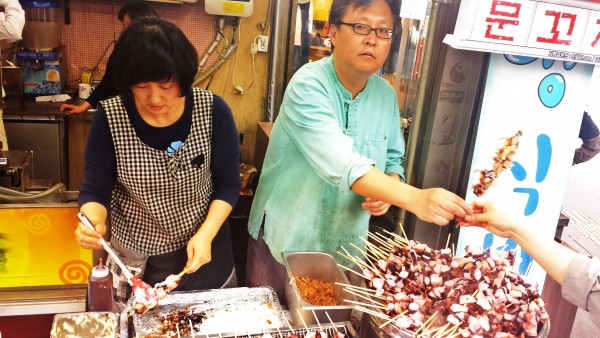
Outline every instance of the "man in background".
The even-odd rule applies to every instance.
[[[22,32],[25,22],[25,13],[18,1],[19,0],[0,0],[0,40],[15,41],[20,40],[22,36]],[[6,134],[3,121],[3,106],[0,110],[0,149],[4,150],[8,150],[8,146]],[[5,95],[4,90],[2,87],[2,99]],[[0,64],[1,66],[2,57],[0,54]]]
[[[590,115],[586,112],[584,112],[579,134],[579,137],[582,141],[582,145],[578,148],[575,151],[573,162],[573,165],[582,163],[590,160],[597,155],[600,151],[600,132],[597,126],[592,119]]]

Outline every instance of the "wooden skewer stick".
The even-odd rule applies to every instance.
[[[372,267],[367,264],[366,262],[362,261],[363,260],[359,258],[351,255],[345,247],[341,246],[341,248],[346,254],[347,259],[349,259],[351,260],[360,267],[364,270],[365,269],[371,270],[371,271],[375,272]]]
[[[188,272],[188,269],[187,268],[185,269],[178,274],[178,278],[179,277],[181,278],[184,274]]]
[[[308,331],[308,328],[303,318],[299,309],[296,309],[299,317],[300,317],[301,320],[306,330]]]
[[[460,336],[465,332],[469,330],[469,328],[466,328],[449,337],[446,338],[452,338]]]
[[[449,245],[451,237],[451,233],[449,231],[446,244],[445,248],[447,249]]]
[[[362,277],[366,279],[369,279],[366,276],[358,272],[353,269],[347,267],[341,264],[337,263],[338,266],[341,267],[346,270],[356,274],[357,275]]]
[[[311,309],[311,311],[316,321],[320,331],[322,331],[322,328],[317,316],[316,317],[316,312],[315,314],[314,310]]]
[[[359,293],[354,292],[350,290],[346,290],[347,292],[364,299],[369,301],[377,305],[379,305],[379,307],[384,309],[387,307],[383,306],[386,304],[378,302],[370,298]]]
[[[420,328],[415,331],[415,334],[419,333],[418,332],[423,330],[426,329],[428,324],[437,316],[438,312],[436,311],[433,315],[428,318],[421,326]]]
[[[374,238],[378,238],[382,240],[385,244],[386,243],[388,244],[386,246],[390,249],[388,250],[392,250],[394,246],[399,246],[400,244],[395,241],[394,238],[395,237],[385,237],[383,234],[375,232],[376,233],[373,233]]]
[[[360,237],[361,240],[365,242],[367,248],[371,250],[374,254],[375,253],[378,258],[384,259],[384,260],[388,258],[389,254],[384,251],[379,247],[370,242],[366,239],[362,237]],[[371,237],[375,240],[379,240],[377,238]],[[391,250],[391,249],[392,248],[388,249]]]
[[[372,315],[386,320],[390,317],[382,313],[374,311],[370,309],[360,306],[359,306],[354,307],[358,310]]]
[[[391,250],[393,247],[394,246],[388,243],[377,235],[377,234],[370,233],[366,234],[372,239],[380,244],[389,250]],[[363,238],[361,237],[362,240],[371,245],[372,245],[380,251],[383,252],[380,248],[373,245],[374,244],[367,241]]]
[[[339,285],[348,288],[360,290],[366,293],[367,292],[373,294],[377,291],[376,290],[368,288],[358,286],[350,284],[347,284],[339,282],[335,282],[336,285]]]
[[[400,223],[399,222],[399,226],[402,232],[402,236],[400,236],[397,234],[383,229],[383,231],[390,235],[394,238],[394,241],[398,241],[404,245],[408,244],[409,242],[408,237],[405,232],[402,224]]]
[[[381,258],[383,252],[376,246],[375,246],[363,237],[359,236],[360,239],[366,244],[365,247],[367,249],[371,249],[371,253],[369,250],[366,251],[368,255],[370,252],[370,254],[371,258],[376,259],[382,258],[382,256]],[[383,258],[388,257],[384,255],[384,257]]]
[[[366,306],[375,308],[384,309],[385,311],[386,307],[381,305],[375,304],[371,304],[360,302],[355,301],[346,299],[343,300],[346,301],[346,302],[362,306]],[[388,317],[387,317],[385,318],[390,318]]]
[[[189,320],[190,329],[192,336],[192,338],[195,338],[193,323],[192,323],[191,319],[187,319]]]
[[[291,333],[295,333],[293,328],[288,320],[286,320],[286,322],[289,328]]]
[[[336,332],[340,332],[339,331],[335,325],[335,324],[331,318],[327,311],[325,311],[325,313],[328,319],[332,325],[332,326]]]
[[[357,249],[360,253],[362,253],[365,258],[369,263],[369,267],[370,265],[373,269],[378,270],[375,263],[373,263],[369,257],[369,254],[353,243],[350,243],[350,245]],[[375,260],[380,259],[377,257],[375,257]]]
[[[364,270],[366,270],[364,269],[370,270],[368,266],[363,266],[361,262],[357,261],[354,257],[346,255],[338,251],[337,252],[337,253],[348,260],[352,261],[359,267]]]
[[[179,327],[179,323],[176,323],[176,327],[177,333],[178,338],[181,338]]]
[[[370,261],[367,254],[360,248],[356,245],[354,243],[350,243],[350,245],[351,245],[361,252],[366,258],[369,261],[370,265],[368,265],[371,269],[371,270],[382,278],[384,278],[383,277],[379,270],[376,266],[376,264]],[[365,265],[367,265],[366,262]]]
[[[402,316],[409,311],[407,310],[403,312],[392,318],[391,318],[379,326],[379,328],[382,328],[392,322],[393,322]]]

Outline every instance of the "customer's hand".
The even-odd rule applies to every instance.
[[[407,209],[413,213],[423,221],[435,223],[440,226],[446,225],[455,218],[462,219],[467,215],[471,215],[473,212],[472,208],[459,196],[451,192],[441,188],[431,188],[429,189],[417,189],[416,195],[412,199]]]
[[[465,218],[459,221],[459,226],[475,226],[483,228],[498,236],[505,238],[513,238],[517,232],[522,226],[517,219],[511,216],[505,211],[493,203],[489,202],[477,201],[477,200],[473,202],[473,214],[465,216]]]
[[[368,211],[370,215],[375,216],[380,216],[385,214],[388,210],[391,205],[387,203],[381,201],[377,201],[371,198],[366,198],[366,201],[362,203],[362,208],[367,211]]]

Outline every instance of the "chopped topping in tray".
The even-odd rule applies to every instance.
[[[335,296],[334,283],[308,277],[294,277],[293,280],[296,284],[299,293],[303,300],[311,305],[320,306],[334,306],[339,304]]]

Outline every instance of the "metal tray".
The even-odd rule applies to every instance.
[[[248,288],[238,288],[183,292],[172,292],[160,302],[158,307],[143,314],[133,314],[133,321],[134,337],[144,338],[163,337],[172,337],[217,334],[227,332],[245,336],[248,332],[263,332],[268,330],[287,326],[286,319],[278,299],[273,289],[269,287],[262,287]],[[133,304],[133,297],[127,302],[130,308]],[[189,327],[194,329],[192,334]],[[180,322],[177,327],[176,322]]]
[[[119,318],[117,314],[110,312],[79,312],[77,313],[70,313],[56,314],[54,317],[50,337],[55,338],[87,337],[104,338],[115,338],[119,337]]]

